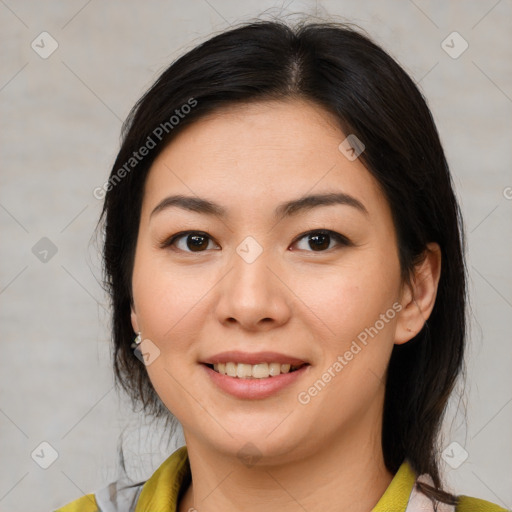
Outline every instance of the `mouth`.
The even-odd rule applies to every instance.
[[[247,400],[259,400],[266,399],[283,392],[288,388],[294,386],[310,372],[311,363],[304,359],[288,354],[270,351],[250,352],[236,350],[219,353],[205,358],[200,362],[212,384],[222,392],[238,399]]]
[[[232,362],[224,363],[202,363],[206,366],[217,373],[231,377],[241,379],[265,379],[278,376],[284,374],[292,373],[306,366],[309,366],[309,363],[304,362],[296,364],[273,362],[263,362],[256,364],[251,364]]]

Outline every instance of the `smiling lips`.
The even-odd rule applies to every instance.
[[[297,382],[306,377],[311,367],[308,363],[303,363],[302,366],[295,371],[290,371],[265,378],[265,376],[259,377],[243,377],[224,375],[210,367],[212,365],[204,364],[200,365],[204,370],[212,383],[218,389],[227,394],[238,399],[249,400],[258,400],[265,399],[277,394]],[[240,366],[244,367],[245,363],[236,366],[237,370]],[[229,367],[229,362],[227,363],[214,363],[217,364],[224,364]],[[270,367],[273,363],[262,363]],[[249,365],[252,373],[252,367],[257,365]]]
[[[227,363],[220,363],[212,365],[214,370],[223,375],[227,375],[231,377],[246,378],[255,378],[257,379],[266,378],[282,374],[288,373],[297,369],[297,365],[292,368],[290,364],[270,363],[262,363],[254,365],[241,363],[229,362]]]
[[[203,364],[205,364],[219,374],[241,379],[263,379],[293,372],[307,364],[305,361],[286,355],[273,352],[246,353],[235,351],[218,354],[207,359]]]

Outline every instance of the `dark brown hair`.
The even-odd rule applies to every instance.
[[[406,458],[417,473],[431,475],[435,488],[423,484],[419,486],[429,497],[456,504],[456,497],[443,491],[439,471],[439,434],[448,399],[462,369],[466,332],[466,274],[463,225],[450,174],[438,133],[426,101],[410,77],[389,54],[352,26],[333,22],[302,22],[293,27],[279,21],[255,21],[221,33],[192,49],[167,68],[133,108],[123,127],[122,144],[110,175],[100,222],[104,221],[104,260],[105,284],[112,301],[113,358],[116,381],[145,412],[161,417],[169,414],[150,383],[145,366],[134,356],[132,345],[134,334],[130,321],[131,281],[145,179],[155,158],[180,130],[208,114],[233,104],[298,98],[313,102],[336,116],[344,133],[356,135],[366,146],[359,158],[379,184],[390,206],[397,235],[402,280],[409,283],[415,265],[421,261],[428,242],[437,242],[441,247],[442,267],[435,307],[418,336],[404,344],[394,346],[387,373],[382,436],[383,453],[387,468],[394,474]],[[152,147],[142,159],[130,160],[140,148],[149,146],[150,138]]]

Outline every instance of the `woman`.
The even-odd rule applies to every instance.
[[[104,260],[107,286],[112,298],[115,371],[119,383],[148,414],[178,418],[187,444],[172,454],[145,483],[118,482],[64,506],[60,511],[179,511],[340,510],[385,512],[506,510],[490,502],[449,493],[443,486],[438,465],[441,451],[438,436],[447,401],[462,367],[466,332],[466,271],[463,253],[463,225],[443,150],[430,111],[412,80],[387,53],[360,33],[341,23],[305,23],[293,29],[280,22],[254,22],[217,35],[174,62],[135,106],[125,126],[123,142],[109,179],[97,194],[104,194]]]

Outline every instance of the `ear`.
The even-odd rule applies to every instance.
[[[402,344],[407,342],[419,333],[432,312],[435,302],[441,271],[441,250],[437,243],[432,242],[428,244],[424,254],[424,259],[414,268],[414,274],[411,279],[411,285],[404,284],[400,301],[402,308],[399,313],[395,333],[395,344]]]
[[[141,332],[140,331],[137,319],[137,315],[135,311],[135,308],[132,302],[131,311],[131,321],[132,327],[135,333]]]

